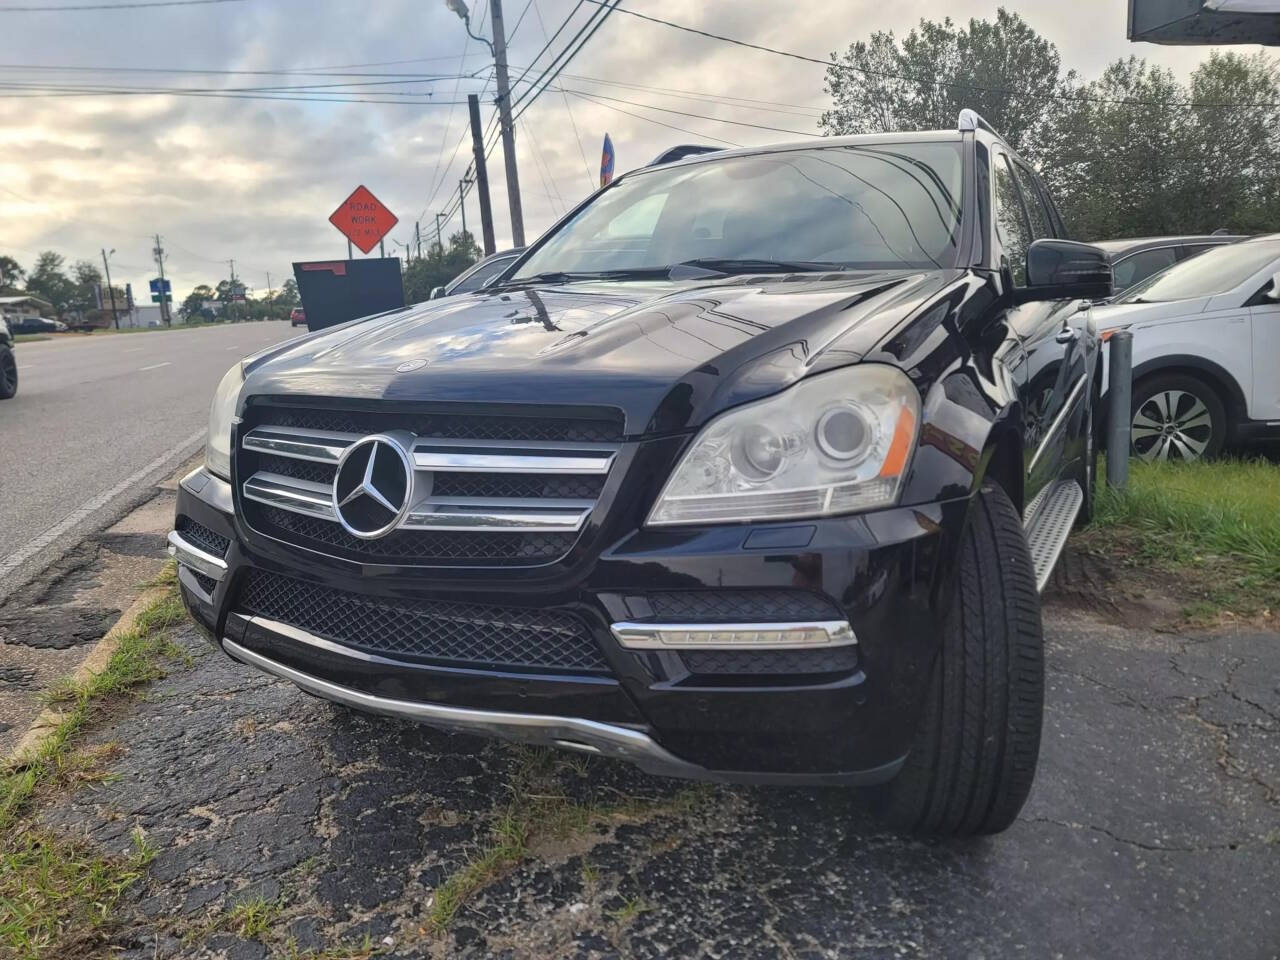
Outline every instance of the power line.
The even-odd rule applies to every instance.
[[[735,147],[740,147],[744,145],[735,142],[693,131],[638,114],[607,103],[598,101],[590,95],[573,91],[567,91],[580,98],[623,114],[644,120],[650,123],[703,139],[709,139]]]
[[[138,2],[44,6],[0,6],[0,13],[25,12],[95,11],[107,10],[165,7],[203,5],[237,2],[244,2],[244,0],[142,0]]]
[[[524,94],[514,100],[512,106],[523,104],[517,116],[521,115],[541,94],[545,89],[588,43],[611,14],[620,4],[622,0],[605,0],[560,52],[543,71]],[[546,77],[544,87],[538,88]]]
[[[689,112],[597,94],[590,94],[598,100],[610,101],[682,116],[714,121],[716,122],[762,130],[809,137],[822,137],[819,133],[789,129],[710,116]],[[571,94],[583,95],[582,92],[567,88],[560,88]]]
[[[590,189],[595,189],[595,179],[592,175],[591,166],[587,159],[580,134],[567,95],[562,91],[562,98],[580,154],[582,158]],[[549,40],[541,12],[536,0],[531,0],[544,38]]]
[[[939,87],[988,93],[1072,102],[1138,106],[1220,108],[1236,107],[1267,108],[1280,107],[1280,102],[1275,101],[1258,103],[1236,102],[1155,101],[1122,98],[1110,98],[1058,93],[1030,94],[1025,91],[937,80],[932,78],[861,68],[827,59],[817,58],[725,36],[624,8],[620,11],[630,16],[717,41],[842,71]],[[601,7],[611,0],[585,0]]]

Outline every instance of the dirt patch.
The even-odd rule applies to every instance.
[[[1227,625],[1244,625],[1273,630],[1276,623],[1271,611],[1264,609],[1248,614],[1232,611],[1224,591],[1229,575],[1215,557],[1204,557],[1198,563],[1173,570],[1150,563],[1139,545],[1121,529],[1108,528],[1105,552],[1096,545],[1091,531],[1067,545],[1044,593],[1044,603],[1063,609],[1089,612],[1119,626],[1173,632]]]

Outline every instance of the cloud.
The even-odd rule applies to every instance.
[[[71,261],[114,246],[113,275],[140,287],[153,274],[151,234],[163,233],[170,256],[166,268],[178,291],[226,277],[228,259],[252,288],[289,276],[291,261],[344,255],[346,245],[326,217],[357,184],[364,183],[401,217],[392,237],[407,243],[421,214],[424,240],[435,235],[434,213],[446,207],[471,156],[465,105],[313,103],[161,96],[47,98],[0,97],[0,250],[30,264],[38,250],[53,246]],[[535,237],[590,191],[597,177],[601,140],[607,130],[617,146],[619,172],[635,168],[675,143],[723,140],[748,146],[797,136],[651,110],[641,104],[789,130],[816,133],[816,113],[825,106],[823,68],[673,30],[618,12],[599,31],[559,83],[590,98],[548,90],[525,114],[516,131],[527,235]],[[420,62],[367,68],[367,73],[453,73],[485,67],[488,55],[441,2],[414,0],[250,0],[242,5],[4,16],[0,38],[0,80],[204,87],[258,87],[340,82],[342,78],[139,73],[81,74],[33,70],[30,65],[165,67],[217,70],[286,70],[417,58]],[[994,17],[996,2],[838,0],[819,6],[774,0],[649,0],[638,11],[753,42],[822,57],[880,29],[903,35],[922,17]],[[1124,39],[1124,8],[1113,0],[1051,4],[1006,2],[1059,47],[1065,66],[1094,77],[1109,60],[1136,53],[1185,73],[1209,53],[1206,49],[1133,46]],[[523,16],[509,55],[515,78],[575,6],[576,0],[505,0],[508,29]],[[488,165],[500,246],[511,238],[501,149]],[[481,90],[483,80],[445,80],[415,85],[443,104]],[[582,77],[691,92],[681,96],[593,82]],[[467,198],[468,225],[478,234],[478,206],[474,193]],[[352,87],[368,96],[384,96],[405,86]],[[485,0],[475,0],[473,24],[486,17]],[[773,101],[786,106],[729,102],[728,97]],[[492,88],[482,96],[486,118],[492,110]]]

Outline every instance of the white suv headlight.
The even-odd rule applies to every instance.
[[[895,504],[916,442],[920,405],[919,393],[903,372],[891,366],[866,364],[813,376],[774,396],[730,410],[707,424],[681,459],[648,517],[649,526],[761,521],[846,514]]]
[[[244,381],[243,362],[237,362],[223,377],[215,392],[210,411],[206,451],[206,468],[212,473],[230,481],[231,469],[231,434],[241,387]]]

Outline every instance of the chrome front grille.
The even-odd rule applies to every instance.
[[[365,562],[387,563],[532,565],[556,561],[570,550],[594,509],[620,450],[621,425],[602,420],[481,417],[308,410],[269,407],[251,412],[241,429],[237,473],[248,524],[259,532],[318,551]],[[338,520],[333,493],[339,463],[349,447],[371,434],[394,434],[409,456],[414,476],[410,507],[384,538],[364,539],[350,536]],[[609,436],[610,440],[553,439],[560,437]],[[481,437],[461,436],[470,424]],[[368,433],[338,428],[365,427]],[[431,436],[413,432],[410,428],[430,431]]]

